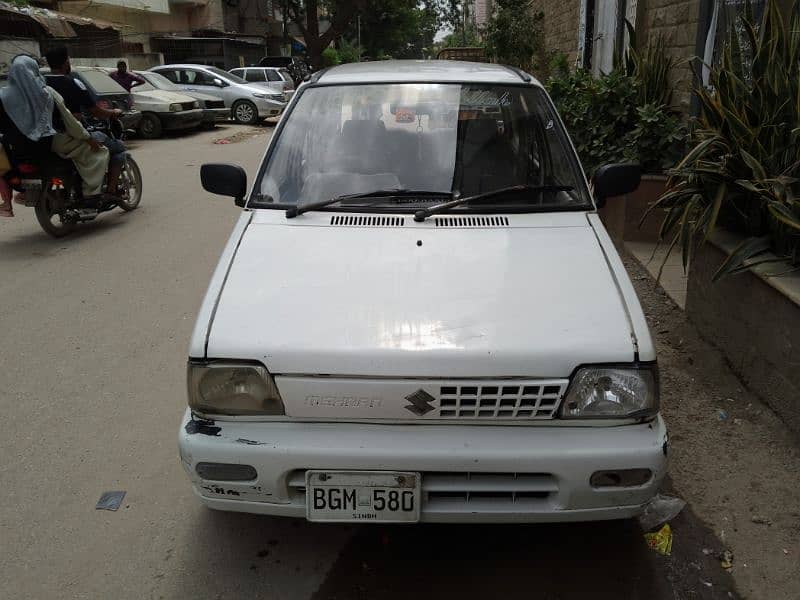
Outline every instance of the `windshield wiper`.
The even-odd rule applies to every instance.
[[[380,197],[388,198],[395,197],[414,197],[419,196],[423,197],[430,196],[446,198],[452,198],[452,193],[448,192],[421,190],[414,190],[399,188],[394,189],[384,189],[367,192],[335,196],[326,200],[296,206],[286,210],[286,218],[293,218],[306,212],[319,209],[341,201],[353,199]]]
[[[567,185],[518,185],[506,187],[475,195],[462,197],[417,211],[414,215],[414,220],[418,222],[422,222],[428,217],[461,205],[481,200],[523,192],[548,192],[571,191],[575,188]]]

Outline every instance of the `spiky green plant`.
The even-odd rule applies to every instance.
[[[718,223],[749,236],[715,272],[714,279],[745,270],[767,261],[787,260],[794,265],[800,264],[800,93],[800,5],[794,2],[788,29],[784,22],[776,0],[769,0],[758,26],[747,14],[739,20],[740,26],[731,32],[718,65],[711,68],[710,87],[697,89],[701,107],[701,113],[686,155],[671,172],[667,190],[650,211],[663,209],[665,213],[660,236],[668,242],[670,251],[679,246],[685,269],[698,245],[705,242]],[[762,256],[769,250],[777,257]]]

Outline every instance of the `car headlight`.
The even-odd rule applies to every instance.
[[[659,409],[658,375],[656,366],[638,367],[615,367],[591,366],[578,369],[573,378],[562,404],[561,414],[562,418],[618,418],[655,416]]]
[[[189,403],[190,408],[202,413],[233,415],[285,415],[284,406],[279,392],[272,377],[265,367],[259,364],[226,364],[222,363],[198,364],[189,363],[187,376]]]
[[[182,110],[182,107],[180,103],[171,103],[169,107],[170,112],[178,112]]]
[[[267,94],[263,93],[255,93],[255,92],[251,94],[253,97],[263,99],[267,98]]]

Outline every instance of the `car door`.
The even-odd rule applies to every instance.
[[[218,85],[215,81],[221,81],[221,79],[203,70],[188,68],[183,68],[181,74],[181,78],[187,82],[187,86],[183,88],[189,91],[198,91],[226,101],[226,106],[232,105],[225,92],[225,88],[224,81],[222,86]]]

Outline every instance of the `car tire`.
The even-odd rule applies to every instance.
[[[144,113],[138,126],[138,131],[142,138],[149,139],[153,139],[161,137],[163,129],[160,119],[155,113]]]
[[[232,108],[232,116],[236,123],[247,125],[253,125],[257,123],[259,119],[258,111],[255,105],[251,102],[247,100],[240,100],[235,102]]]

